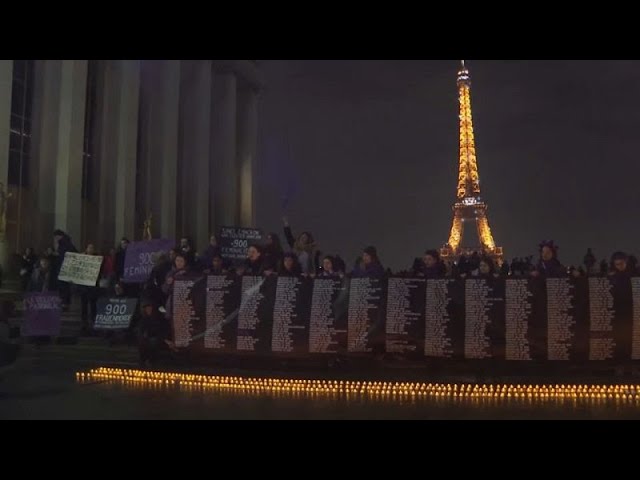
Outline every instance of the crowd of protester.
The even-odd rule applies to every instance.
[[[235,265],[223,258],[216,236],[211,236],[209,244],[199,255],[189,236],[182,237],[174,248],[156,258],[149,279],[143,284],[123,283],[126,252],[130,242],[124,237],[117,248],[112,248],[104,255],[100,274],[95,286],[75,286],[75,292],[81,297],[82,334],[92,334],[98,298],[103,296],[136,298],[140,299],[140,309],[135,315],[127,334],[130,339],[137,339],[142,363],[152,363],[163,348],[174,349],[170,340],[173,285],[181,277],[202,274],[305,276],[326,278],[361,277],[376,277],[392,274],[391,270],[384,268],[375,246],[366,246],[350,270],[339,255],[323,255],[310,231],[295,236],[286,218],[282,218],[287,248],[283,246],[277,233],[269,233],[264,244],[253,244],[248,247],[246,260],[240,265]],[[626,276],[640,274],[636,258],[621,252],[614,253],[609,261],[603,260],[599,263],[589,248],[581,266],[565,266],[559,261],[557,245],[552,241],[543,241],[539,246],[539,257],[537,261],[531,256],[497,264],[490,256],[477,252],[462,256],[455,261],[443,260],[437,249],[427,249],[420,258],[415,258],[411,267],[395,274],[430,278],[453,277],[465,278],[540,277],[605,275]],[[54,246],[38,256],[31,247],[24,251],[20,273],[23,289],[28,292],[59,292],[63,310],[67,310],[71,302],[72,285],[57,280],[66,252],[78,252],[70,237],[63,231],[57,229],[54,233]],[[101,255],[91,243],[81,252],[88,255]]]

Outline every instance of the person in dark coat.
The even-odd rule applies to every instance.
[[[583,263],[585,267],[587,272],[591,273],[595,273],[594,269],[596,262],[596,258],[593,253],[591,248],[588,248],[586,253],[583,259]]]
[[[54,231],[54,239],[56,247],[56,252],[58,256],[63,260],[64,256],[67,252],[77,253],[78,251],[74,245],[70,237],[63,231],[58,229]]]
[[[170,250],[168,254],[162,254],[156,258],[156,262],[150,274],[149,278],[143,287],[143,291],[147,297],[159,298],[158,308],[166,303],[166,298],[162,289],[168,274],[172,271],[174,264],[177,255],[181,253],[177,247]]]
[[[333,271],[343,275],[346,273],[346,262],[342,259],[340,255],[336,255],[332,258],[334,259],[333,264]]]
[[[298,261],[297,255],[291,252],[286,252],[283,257],[280,265],[278,269],[278,276],[301,276],[302,272],[300,265]]]
[[[276,269],[276,265],[265,265],[262,247],[253,243],[247,250],[247,258],[242,267],[239,268],[239,273],[245,275],[261,276],[266,272],[270,272]]]
[[[275,233],[269,233],[266,238],[267,240],[266,244],[263,248],[264,256],[269,263],[273,265],[281,265],[284,255],[284,253],[279,236]]]
[[[611,258],[609,276],[625,277],[629,277],[632,275],[632,271],[629,267],[628,262],[628,256],[623,252],[618,251],[613,254]]]
[[[120,280],[124,275],[125,260],[126,256],[126,251],[130,243],[127,238],[123,237],[120,242],[119,246],[116,253],[116,280]]]
[[[425,251],[422,259],[422,263],[418,265],[418,269],[414,273],[418,276],[423,276],[427,278],[440,278],[446,276],[446,267],[444,263],[441,259],[438,251],[434,249],[430,249]]]
[[[21,258],[21,262],[20,275],[22,290],[26,291],[31,277],[39,259],[32,247],[27,247],[25,252]]]
[[[0,381],[1,379],[2,367],[12,364],[16,361],[22,348],[20,344],[14,342],[12,338],[12,330],[9,323],[9,319],[15,314],[15,305],[13,301],[8,300],[0,301]]]
[[[54,251],[53,247],[50,246],[45,249],[45,251],[44,256],[48,257],[50,261],[52,266],[54,265],[56,257],[55,251]]]
[[[50,259],[46,256],[42,256],[39,261],[39,266],[35,268],[27,288],[27,291],[32,292],[44,292],[55,291],[56,287],[55,276],[52,268]]]
[[[224,275],[228,274],[228,270],[226,267],[225,263],[220,254],[214,254],[211,260],[210,264],[203,272],[204,274],[209,275]]]
[[[505,260],[502,265],[500,269],[500,272],[501,276],[505,277],[509,276],[510,271],[510,267],[508,262]]]
[[[472,272],[471,276],[475,278],[488,279],[495,278],[499,276],[496,272],[495,265],[490,257],[483,256],[478,258],[478,268]]]
[[[221,256],[221,249],[218,243],[216,235],[210,235],[210,243],[199,258],[200,263],[203,270],[210,269],[214,256]]]
[[[81,298],[81,333],[86,334],[92,330],[97,312],[97,302],[100,292],[100,290],[97,284],[93,286],[78,286]],[[96,255],[94,244],[88,244],[84,254],[87,255]]]
[[[469,273],[473,272],[473,271],[478,269],[480,260],[480,255],[475,250],[470,257],[469,260]]]
[[[196,256],[196,251],[192,241],[191,237],[185,236],[180,239],[180,250],[184,255],[190,268],[193,269],[198,267],[198,264]]]
[[[316,277],[323,278],[331,278],[340,277],[344,276],[343,270],[338,270],[339,266],[335,267],[338,263],[335,257],[328,255],[323,258],[322,263],[322,268],[320,272]]]
[[[555,245],[553,241],[544,241],[539,245],[540,253],[540,258],[535,268],[531,273],[532,276],[536,277],[540,276],[549,278],[550,277],[557,277],[566,276],[567,272],[566,268],[561,264],[557,257],[558,246]]]
[[[181,253],[177,247],[172,249],[166,254],[161,255],[158,257],[150,275],[149,281],[159,288],[163,285],[167,275],[172,269],[177,255]]]
[[[187,255],[181,252],[176,255],[173,268],[167,275],[164,283],[162,287],[162,291],[166,299],[165,308],[165,315],[168,319],[172,319],[172,309],[173,301],[172,297],[174,284],[176,280],[188,275],[191,269],[187,259]]]
[[[356,278],[361,277],[380,277],[385,275],[385,271],[378,257],[377,249],[373,246],[368,246],[363,250],[361,266],[356,268],[352,273],[352,276]]]
[[[62,307],[63,311],[68,310],[71,300],[71,286],[66,282],[62,282],[58,281],[58,276],[67,252],[76,253],[78,252],[71,239],[64,231],[58,229],[54,231],[54,240],[56,247],[56,255],[57,259],[56,263],[53,267],[54,275],[59,288],[59,291],[62,302]]]
[[[411,268],[408,272],[413,276],[423,276],[423,273],[422,273],[424,266],[422,259],[418,257],[416,257],[413,262]]]
[[[469,275],[473,269],[472,265],[472,261],[470,257],[464,254],[459,257],[457,266],[458,272],[461,276]]]
[[[139,359],[141,366],[145,367],[150,366],[155,366],[163,352],[168,352],[168,344],[171,332],[170,322],[160,313],[152,300],[144,297],[141,301],[141,312],[138,337]]]
[[[606,275],[609,269],[609,266],[606,260],[604,258],[600,263],[600,275]]]
[[[297,255],[303,273],[308,274],[315,273],[318,268],[319,261],[321,254],[317,248],[314,238],[310,232],[303,232],[295,239],[289,224],[287,218],[283,216],[284,229],[285,237],[290,247]]]

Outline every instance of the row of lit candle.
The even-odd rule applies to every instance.
[[[583,384],[575,385],[565,384],[543,385],[509,384],[484,385],[476,384],[364,381],[266,378],[246,378],[234,376],[216,376],[176,373],[154,372],[102,367],[88,372],[76,372],[76,377],[79,382],[98,380],[115,380],[129,384],[167,386],[184,386],[213,389],[236,390],[246,392],[277,392],[323,394],[336,394],[385,395],[419,397],[454,398],[535,399],[611,399],[640,402],[640,385],[595,385]]]

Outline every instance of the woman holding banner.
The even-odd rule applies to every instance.
[[[91,332],[93,328],[93,324],[95,320],[97,311],[97,301],[100,294],[100,289],[97,284],[93,286],[78,286],[81,298],[81,331],[83,334],[87,334]],[[97,253],[93,244],[88,244],[84,254],[87,255],[96,256]]]
[[[554,244],[553,240],[549,241],[543,241],[539,246],[540,258],[535,268],[530,274],[535,277],[540,277],[540,276],[548,278],[557,277],[562,277],[567,275],[566,268],[562,265],[558,259],[558,246]]]
[[[281,276],[297,277],[301,275],[302,271],[296,255],[291,252],[287,252],[289,253],[284,254],[283,259],[278,269],[278,275]]]
[[[249,246],[247,253],[247,259],[242,267],[238,269],[240,275],[259,276],[263,275],[268,270],[272,270],[277,267],[274,265],[265,265],[262,247],[256,244]]]
[[[173,289],[175,281],[181,277],[183,277],[189,273],[188,259],[184,253],[178,253],[175,258],[174,263],[174,267],[167,275],[164,283],[162,287],[162,291],[166,298],[165,307],[165,317],[169,320],[172,316],[172,303]]]
[[[58,275],[67,252],[76,253],[78,252],[77,248],[73,245],[71,238],[63,230],[58,229],[54,231],[54,239],[56,260],[55,265],[52,265],[55,279],[57,283],[62,301],[62,307],[63,311],[67,311],[71,302],[71,286],[66,282],[58,282]]]

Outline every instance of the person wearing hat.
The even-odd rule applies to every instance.
[[[352,277],[379,277],[384,276],[385,272],[383,266],[382,266],[377,253],[377,249],[373,246],[369,246],[364,249],[361,257],[362,261],[360,266],[356,267],[352,273]]]
[[[560,277],[568,275],[566,269],[557,258],[558,254],[558,246],[554,244],[553,240],[550,241],[543,241],[539,246],[540,258],[535,268],[531,273],[532,276],[537,277],[541,276],[546,278],[553,277]]]

